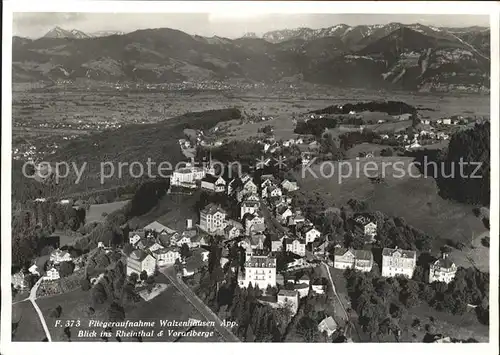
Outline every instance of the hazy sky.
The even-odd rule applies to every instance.
[[[380,14],[269,14],[247,15],[243,13],[221,14],[180,14],[166,13],[162,14],[104,13],[13,13],[13,35],[35,38],[42,36],[52,28],[58,26],[68,30],[77,29],[86,32],[92,32],[104,30],[116,30],[130,32],[138,29],[167,27],[181,30],[190,34],[196,34],[204,36],[211,36],[215,35],[232,38],[241,36],[247,32],[254,32],[260,35],[265,32],[279,29],[303,27],[318,28],[327,27],[342,23],[350,25],[375,24],[386,24],[391,22],[412,23],[418,22],[427,25],[454,27],[477,26],[489,26],[489,17],[482,15],[456,15]]]

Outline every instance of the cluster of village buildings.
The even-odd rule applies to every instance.
[[[239,204],[239,218],[232,220],[221,206],[211,203],[200,211],[199,224],[193,225],[189,219],[185,230],[181,234],[155,222],[141,231],[130,233],[130,243],[137,249],[128,258],[128,273],[140,273],[144,271],[151,275],[157,267],[172,265],[181,258],[179,250],[184,243],[194,252],[202,255],[202,262],[208,262],[208,236],[219,236],[226,246],[235,243],[245,250],[246,259],[244,271],[238,274],[238,283],[240,287],[247,287],[251,284],[265,290],[269,287],[284,286],[284,278],[277,270],[276,254],[284,251],[296,254],[296,259],[286,264],[284,271],[290,272],[309,269],[313,258],[328,259],[328,241],[323,238],[321,233],[302,213],[299,209],[292,207],[292,197],[290,193],[299,189],[296,182],[285,179],[280,182],[271,175],[262,175],[258,184],[248,173],[227,183],[223,178],[212,175],[208,170],[198,170],[198,175],[191,169],[192,175],[182,182],[196,183],[201,180],[201,188],[216,193],[234,196]],[[382,253],[381,276],[386,277],[404,276],[412,278],[416,265],[416,251],[408,250],[384,248]],[[374,260],[371,250],[357,250],[336,245],[333,254],[333,266],[338,269],[353,269],[363,272],[372,271]],[[292,310],[297,309],[300,298],[305,297],[310,291],[322,294],[326,287],[322,284],[313,284],[306,274],[296,281],[292,290],[281,287],[276,300],[277,305],[289,304]],[[444,253],[441,258],[430,265],[429,282],[439,281],[448,283],[454,278],[457,267]],[[366,238],[367,243],[373,243],[377,234],[377,225],[370,215],[356,215],[354,221]],[[283,228],[281,233],[268,233],[264,210]],[[187,276],[197,271],[191,267],[184,261],[183,274]],[[226,249],[220,263],[225,265],[228,261]],[[151,238],[152,234],[147,233],[152,230],[156,231],[156,238]],[[311,254],[307,253],[307,245],[311,244]],[[266,245],[266,238],[270,238],[270,243]]]
[[[286,289],[281,271],[293,272],[310,268],[314,259],[329,261],[333,257],[333,267],[339,269],[354,269],[366,273],[373,269],[374,259],[371,250],[358,250],[335,245],[333,255],[329,255],[329,240],[307,219],[299,208],[293,207],[293,192],[300,189],[296,182],[288,179],[278,180],[272,175],[262,175],[258,181],[248,173],[228,181],[216,175],[212,165],[198,167],[188,162],[185,167],[175,170],[171,178],[171,185],[191,189],[196,188],[237,199],[240,216],[231,218],[222,206],[211,203],[200,211],[198,224],[194,224],[189,218],[183,231],[176,231],[156,221],[140,229],[129,233],[128,242],[134,249],[127,257],[127,274],[142,274],[153,275],[158,268],[180,265],[184,276],[193,275],[203,264],[208,263],[210,240],[215,236],[227,246],[235,244],[244,249],[246,258],[244,271],[237,274],[239,287],[257,286],[264,291],[269,287],[279,287],[275,305],[280,306],[288,305],[294,313],[298,308],[299,300],[312,292],[320,294],[325,292],[325,284],[310,280],[307,272]],[[412,278],[416,265],[416,251],[384,248],[382,254],[381,273],[383,277],[403,276]],[[429,267],[429,282],[439,281],[449,283],[454,277],[458,267],[444,254]],[[377,234],[377,223],[369,215],[359,214],[354,217],[355,225],[365,237],[368,244],[374,242]],[[68,253],[58,250],[51,255],[51,265],[44,275],[45,279],[54,280],[59,278],[57,264],[71,258]],[[280,251],[295,254],[295,259],[286,264],[284,270],[277,271],[277,256]],[[331,316],[320,323],[320,328],[330,333],[335,322]],[[224,248],[221,263],[222,267],[228,263],[229,248]],[[263,150],[270,151],[274,147],[266,142]],[[189,256],[180,255],[187,245]],[[279,232],[269,232],[270,223]],[[28,271],[41,274],[34,266]],[[297,139],[286,144],[300,144]]]

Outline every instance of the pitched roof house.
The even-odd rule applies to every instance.
[[[321,321],[318,325],[318,331],[321,333],[326,332],[328,337],[329,337],[334,333],[337,328],[337,324],[333,318],[334,317],[329,316]]]
[[[287,238],[285,241],[286,251],[288,251],[301,256],[305,256],[306,244],[304,240]]]
[[[228,224],[225,228],[224,231],[224,235],[226,239],[230,240],[236,238],[240,235],[240,229],[236,227],[233,225]]]
[[[225,221],[227,213],[224,209],[222,209],[220,205],[216,205],[210,202],[200,213],[200,228],[210,233],[216,232],[218,230],[223,230],[226,225]]]
[[[240,218],[244,219],[243,218],[243,216],[248,213],[252,214],[259,210],[260,206],[260,202],[258,201],[250,200],[246,199],[241,203],[240,208]]]
[[[314,242],[317,239],[321,237],[321,232],[314,227],[313,225],[308,225],[310,226],[304,226],[301,231],[301,234],[305,237],[306,241],[306,244]]]
[[[156,250],[152,253],[155,258],[158,265],[159,266],[173,265],[178,258],[179,260],[180,256],[179,251],[175,248],[162,248]]]
[[[149,275],[153,275],[156,267],[156,259],[152,255],[145,252],[141,250],[135,250],[127,257],[127,276],[133,273],[137,273],[139,276],[144,270]]]
[[[291,209],[288,206],[284,205],[282,206],[280,206],[276,211],[276,218],[282,223],[286,221],[293,213]]]
[[[154,221],[152,222],[143,228],[143,230],[150,230],[154,231],[158,233],[166,232],[166,233],[170,234],[175,232],[176,231],[156,221]]]
[[[363,229],[364,234],[369,237],[370,237],[373,242],[373,240],[377,233],[377,224],[368,217],[366,216],[360,215],[355,218],[355,222],[359,224]]]
[[[447,253],[443,253],[442,256],[430,265],[429,276],[429,283],[436,282],[443,282],[448,284],[454,279],[457,269],[457,267],[453,261],[449,257]]]
[[[289,192],[297,191],[299,189],[298,185],[296,181],[291,181],[287,179],[285,179],[281,184],[282,188]]]
[[[204,189],[214,192],[224,192],[226,188],[226,181],[220,176],[209,175],[207,174],[201,181],[201,188]]]
[[[145,237],[145,232],[143,231],[135,231],[129,233],[129,244],[130,244],[134,246],[143,238]]]
[[[252,235],[252,234],[261,232],[265,230],[265,219],[261,212],[257,211],[256,213],[251,215],[247,214],[244,219],[245,221],[245,231],[246,235]]]

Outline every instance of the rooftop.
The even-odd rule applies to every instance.
[[[293,297],[297,297],[298,293],[298,291],[294,290],[281,289],[278,294],[278,296]]]
[[[411,250],[405,250],[397,248],[393,249],[389,248],[384,248],[382,254],[383,256],[387,256],[392,257],[396,252],[396,254],[400,254],[400,257],[405,258],[411,259],[416,258],[416,252]]]
[[[144,227],[143,230],[153,230],[159,233],[163,232],[164,231],[168,233],[173,233],[176,231],[174,230],[169,228],[156,221],[154,221]]]
[[[246,261],[245,266],[248,267],[256,267],[269,268],[276,267],[276,258],[265,256],[252,256]]]
[[[155,254],[164,254],[170,252],[177,252],[177,249],[172,247],[163,247],[165,248],[158,249],[152,252]]]
[[[129,256],[129,260],[130,259],[136,260],[141,262],[142,261],[148,256],[148,254],[141,250],[133,250]]]
[[[210,203],[200,212],[204,214],[208,214],[212,215],[216,213],[216,212],[220,212],[224,214],[226,214],[226,211],[219,205],[213,204],[215,203]]]
[[[434,267],[437,268],[446,269],[450,269],[453,267],[454,263],[448,256],[445,256],[438,259],[434,262]]]
[[[203,181],[211,183],[215,183],[220,177],[219,176],[215,176],[210,174],[208,174],[201,180]]]
[[[322,320],[318,326],[319,327],[326,328],[332,331],[336,329],[337,328],[337,324],[333,318],[333,317],[330,316]]]
[[[372,258],[372,252],[368,250],[356,250],[354,251],[356,259],[367,260],[371,260]]]

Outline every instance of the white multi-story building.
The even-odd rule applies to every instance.
[[[212,233],[222,230],[227,226],[225,220],[227,215],[226,211],[219,206],[211,203],[204,208],[200,213],[200,228],[207,232]]]
[[[215,175],[215,169],[211,165],[211,163],[209,167],[197,167],[190,163],[186,163],[185,167],[175,170],[172,175],[171,181],[171,185],[176,186],[186,186],[190,187],[196,184],[196,182],[204,178],[208,174]]]
[[[416,266],[416,252],[414,251],[408,250],[384,248],[382,254],[382,277],[392,277],[400,275],[412,278],[414,270]]]
[[[294,239],[288,239],[285,241],[286,251],[291,252],[300,256],[305,256],[306,246],[306,244],[304,240]]]
[[[157,265],[160,266],[172,265],[174,264],[176,260],[180,258],[180,254],[177,249],[171,248],[164,248],[153,251],[152,255],[156,258]]]
[[[258,201],[250,200],[246,199],[241,203],[240,210],[240,217],[242,220],[246,213],[252,214],[256,213],[260,208],[260,202]]]
[[[334,267],[338,269],[347,269],[349,268],[358,270],[364,272],[368,272],[372,270],[373,264],[373,255],[371,251],[367,250],[359,250],[340,248],[336,248],[334,254]]]
[[[69,252],[60,250],[61,249],[55,249],[50,256],[50,262],[51,260],[54,264],[58,264],[62,262],[67,261],[68,262],[72,260],[72,258]]]
[[[149,275],[153,275],[155,271],[156,265],[156,259],[152,255],[141,250],[135,250],[128,256],[127,261],[127,275],[132,275],[130,274],[135,273],[139,275],[144,271]]]
[[[318,230],[313,226],[306,226],[302,232],[306,240],[306,244],[314,242],[315,240],[321,236],[321,232]]]
[[[447,253],[443,253],[441,258],[440,258],[430,265],[429,279],[429,283],[436,282],[443,282],[448,284],[450,282],[454,279],[457,269],[457,267],[453,261],[448,257]]]
[[[239,287],[247,287],[251,282],[254,287],[258,286],[260,290],[265,290],[269,286],[273,287],[276,286],[276,258],[267,256],[251,256],[245,263],[245,271],[243,276],[240,272],[238,277]]]
[[[257,211],[258,212],[252,215],[248,215],[245,219],[245,234],[247,235],[251,235],[257,233],[263,232],[265,229],[265,219],[261,212]]]
[[[257,185],[250,179],[249,179],[244,182],[243,183],[243,193],[244,195],[251,194],[256,194],[258,189]]]
[[[54,267],[52,267],[52,268],[46,271],[46,276],[45,274],[44,279],[51,280],[56,280],[60,278],[59,271]]]

